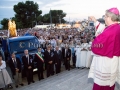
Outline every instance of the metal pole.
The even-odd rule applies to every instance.
[[[4,77],[2,70],[4,69],[1,69],[1,71],[4,83],[5,89],[6,90],[7,90]]]
[[[69,25],[70,23],[70,16],[69,18]]]
[[[33,20],[32,22],[32,29],[33,27]]]
[[[50,11],[50,19],[51,29],[52,27],[52,19],[51,12],[51,8]]]
[[[36,26],[37,24],[36,13],[35,15],[35,18]]]
[[[60,25],[61,23],[61,17],[60,16],[62,15],[59,15]]]
[[[62,15],[57,15],[59,18],[59,24],[61,24],[61,17],[60,16]]]

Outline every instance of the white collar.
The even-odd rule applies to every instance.
[[[30,55],[25,55],[27,57]]]
[[[12,58],[13,62],[16,61],[16,58]]]
[[[40,53],[41,55],[41,52],[37,52]]]
[[[16,58],[12,58],[12,60],[16,60]]]

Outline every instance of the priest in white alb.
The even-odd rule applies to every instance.
[[[88,45],[87,57],[86,62],[86,68],[90,68],[93,56],[91,53],[91,51],[92,39],[91,40]]]
[[[82,69],[86,67],[86,61],[87,57],[86,59],[87,55],[87,49],[88,45],[87,40],[84,39],[82,44],[81,47],[82,47],[80,56],[81,58],[81,63],[80,61]]]
[[[77,43],[75,50],[76,60],[76,67],[79,69],[81,66],[81,48],[82,50],[80,43],[81,42]]]

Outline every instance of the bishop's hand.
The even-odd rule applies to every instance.
[[[96,18],[93,16],[89,16],[88,19],[90,21],[92,21],[97,22]]]

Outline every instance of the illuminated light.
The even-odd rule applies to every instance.
[[[37,71],[39,69],[36,68],[32,70],[34,71],[33,72]]]

